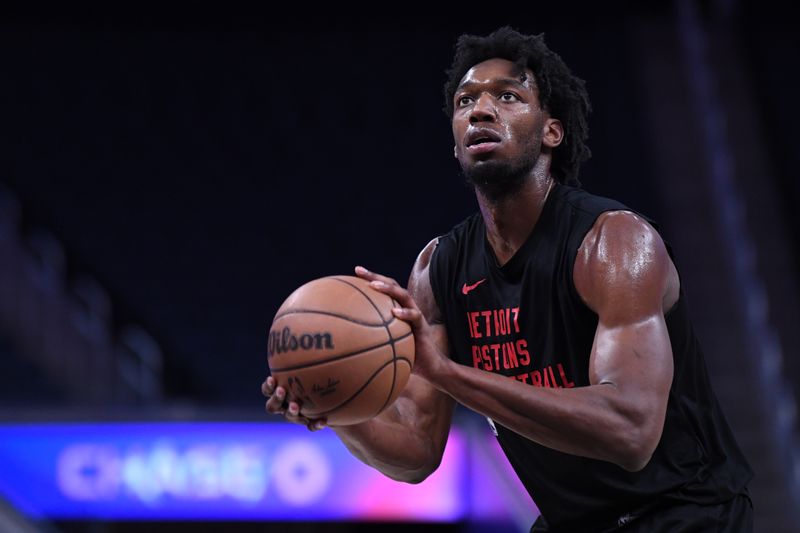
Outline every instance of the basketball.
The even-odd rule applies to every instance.
[[[289,398],[301,404],[300,414],[310,419],[327,418],[328,425],[353,425],[374,417],[390,405],[404,388],[414,363],[415,349],[413,334],[409,325],[392,314],[391,309],[399,305],[392,298],[371,288],[366,280],[351,276],[331,276],[314,280],[295,290],[280,307],[271,325],[268,341],[268,366],[278,385],[286,388]]]

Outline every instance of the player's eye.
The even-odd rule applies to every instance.
[[[460,96],[457,100],[456,102],[459,107],[463,106],[468,105],[474,101],[474,99],[470,96]]]
[[[500,100],[506,102],[511,102],[520,101],[520,99],[515,93],[511,92],[505,92],[500,95]]]

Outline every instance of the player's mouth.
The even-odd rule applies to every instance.
[[[492,151],[499,146],[502,140],[500,135],[490,129],[484,128],[478,128],[474,129],[470,129],[467,134],[465,140],[465,144],[467,153],[474,155],[487,153]]]

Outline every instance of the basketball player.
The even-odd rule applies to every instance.
[[[475,191],[480,211],[428,244],[418,257],[405,290],[393,280],[358,267],[355,273],[401,303],[394,315],[412,324],[417,351],[415,369],[402,396],[378,417],[359,425],[332,428],[356,457],[395,480],[419,483],[436,469],[443,454],[455,401],[487,417],[509,460],[542,513],[531,531],[572,532],[607,531],[752,531],[752,507],[746,487],[752,473],[725,420],[710,385],[701,351],[689,321],[678,273],[654,223],[617,202],[589,194],[578,187],[578,167],[590,154],[585,142],[589,104],[584,85],[544,43],[542,36],[527,36],[505,27],[486,37],[461,36],[446,87],[446,111],[452,122],[456,157]],[[318,430],[325,422],[299,417],[299,405],[269,378],[263,385],[267,411]]]

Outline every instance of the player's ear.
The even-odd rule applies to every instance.
[[[552,118],[546,118],[543,130],[542,143],[549,148],[554,148],[560,145],[564,136],[563,126],[559,119]]]

